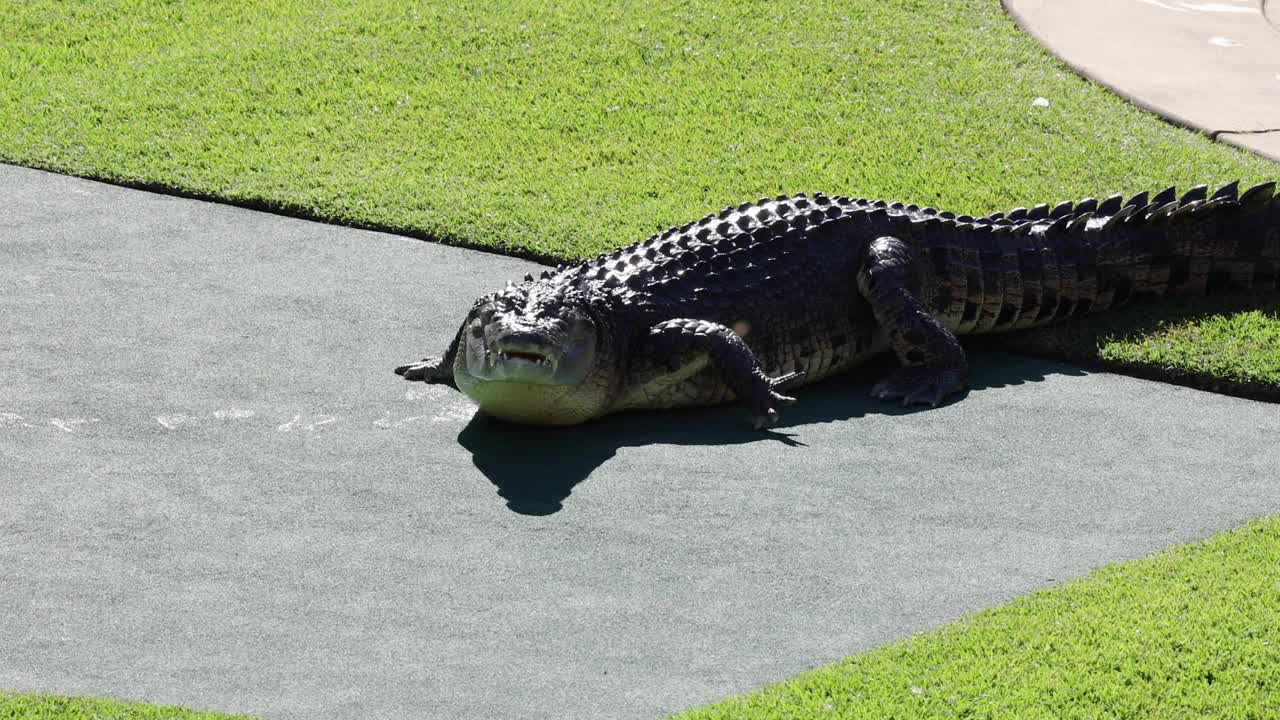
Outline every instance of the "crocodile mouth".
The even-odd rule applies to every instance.
[[[491,382],[545,385],[568,385],[581,383],[586,376],[594,356],[593,347],[594,343],[585,338],[571,340],[565,348],[561,349],[522,339],[502,339],[489,343],[477,338],[468,344],[466,362],[467,372],[473,379]]]
[[[474,338],[475,342],[468,343],[463,368],[454,374],[458,385],[486,414],[508,421],[536,425],[568,425],[583,421],[596,413],[607,397],[596,389],[600,385],[587,382],[593,370],[596,354],[594,339],[584,337],[571,339],[564,345],[540,342],[527,337],[513,338],[508,337],[485,343],[483,338]]]
[[[553,365],[552,357],[548,354],[531,351],[511,350],[501,351],[497,351],[498,359],[505,362],[517,362],[528,363],[536,366]]]
[[[484,361],[489,368],[499,371],[490,379],[509,379],[519,381],[546,382],[557,373],[563,353],[559,349],[533,338],[508,335],[486,345]]]

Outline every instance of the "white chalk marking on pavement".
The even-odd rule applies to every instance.
[[[69,418],[65,419],[59,418],[51,418],[49,423],[68,433],[74,433],[77,426],[89,423],[95,423],[101,420],[97,418]]]
[[[1261,13],[1261,9],[1256,0],[1240,0],[1236,3],[1216,2],[1194,2],[1187,0],[1174,0],[1174,4],[1157,0],[1138,0],[1139,2],[1171,11],[1184,13],[1193,12],[1224,13],[1246,14]]]
[[[314,432],[318,427],[339,421],[338,417],[325,415],[327,416],[323,416],[325,419],[312,423],[306,426],[307,432]]]
[[[1139,2],[1150,5],[1177,12],[1191,12],[1185,8],[1167,4],[1158,0],[1139,0]]]
[[[424,399],[440,397],[450,393],[451,389],[442,385],[427,385],[429,386],[411,388],[405,392],[405,400],[414,401]]]
[[[156,421],[167,429],[174,429],[181,425],[194,423],[198,420],[197,416],[179,413],[177,414],[155,416]]]
[[[0,427],[25,427],[30,428],[35,427],[29,423],[25,422],[26,418],[16,413],[6,412],[0,412]]]
[[[1235,13],[1246,14],[1261,13],[1261,8],[1256,4],[1256,0],[1245,0],[1251,4],[1206,3],[1188,2],[1179,2],[1180,5],[1188,10],[1202,12]]]
[[[469,404],[463,403],[459,403],[450,406],[437,413],[431,418],[432,422],[457,422],[470,418],[475,408]]]

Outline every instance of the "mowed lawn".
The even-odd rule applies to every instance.
[[[198,711],[176,706],[159,706],[119,700],[39,694],[14,693],[0,690],[0,720],[256,720],[247,716],[230,715],[209,711]]]
[[[892,718],[1057,720],[1218,718],[1236,720],[1266,720],[1280,717],[1280,519],[1253,522],[1196,544],[1170,549],[1145,559],[1109,567],[915,637],[859,655],[746,695],[677,716],[678,720],[775,720],[809,718],[885,720]]]
[[[902,4],[696,0],[692,2],[404,2],[400,0],[216,2],[26,0],[0,4],[0,161],[207,197],[547,260],[580,259],[747,199],[805,190],[897,200],[973,214],[1111,193],[1280,179],[1280,166],[1170,126],[1069,73],[1017,30],[995,0],[923,0]],[[1193,333],[1143,326],[1142,331],[1197,358],[1219,352]],[[1280,388],[1280,373],[1246,357],[1251,374],[1231,389]],[[1179,374],[1212,387],[1221,364],[1194,361]],[[1166,366],[1161,355],[1135,354],[1127,361],[1157,374]],[[1260,352],[1280,353],[1274,338],[1280,319],[1271,311],[1261,319],[1271,334]]]
[[[0,4],[0,160],[554,261],[586,257],[747,199],[802,190],[894,199],[975,214],[1044,202],[1241,180],[1243,185],[1280,179],[1280,166],[1162,123],[1071,74],[1020,33],[993,0],[920,0],[913,2],[503,2],[207,2],[27,0]],[[1191,717],[1203,709],[1227,718],[1277,716],[1276,639],[1280,523],[1269,521],[1033,598],[704,712],[713,717],[985,717],[1061,717],[1068,706],[1087,716]],[[1280,306],[1270,296],[1144,308],[1039,336],[1037,351],[1259,396],[1280,388]],[[78,702],[0,694],[0,718],[188,717],[73,708]]]

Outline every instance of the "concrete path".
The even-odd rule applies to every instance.
[[[1278,0],[1002,0],[1019,25],[1080,74],[1107,87],[1129,100],[1178,124],[1203,131],[1220,140],[1280,161],[1280,9]]]
[[[572,430],[524,430],[474,418],[469,403],[447,389],[405,383],[391,367],[442,347],[471,299],[529,268],[528,263],[0,165],[0,687],[120,697],[287,718],[649,718],[737,693],[914,633],[1112,561],[1133,558],[1280,510],[1280,409],[1267,405],[1012,356],[978,355],[975,390],[959,403],[911,413],[865,399],[868,374],[809,388],[775,434],[752,434],[735,409],[626,416]]]

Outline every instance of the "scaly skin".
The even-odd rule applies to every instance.
[[[395,369],[407,379],[455,385],[475,400],[485,412],[511,421],[543,425],[570,425],[624,410],[712,405],[739,400],[750,409],[756,428],[777,421],[779,407],[795,401],[779,391],[838,374],[889,348],[904,366],[872,388],[874,397],[935,405],[966,387],[967,363],[956,335],[1017,331],[1168,294],[1202,293],[1220,286],[1274,290],[1280,280],[1280,201],[1271,182],[1239,194],[1235,182],[1210,196],[1202,185],[1177,198],[1172,187],[1156,195],[1043,205],[977,219],[910,205],[804,194],[743,204],[574,266],[558,268],[477,300],[445,355]]]

